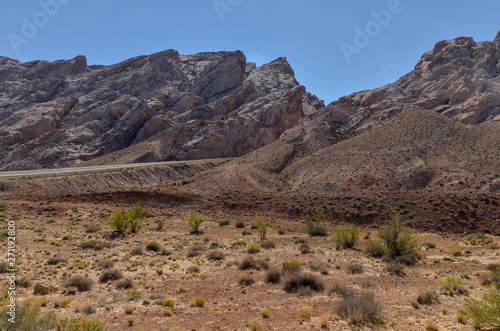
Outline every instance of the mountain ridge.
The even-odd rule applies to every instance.
[[[309,93],[296,81],[293,70],[285,58],[279,58],[260,67],[247,62],[243,52],[208,52],[182,56],[176,50],[168,50],[148,55],[142,55],[108,66],[96,65],[88,66],[84,55],[67,61],[35,61],[24,63],[0,56],[0,152],[3,162],[0,167],[4,170],[27,169],[77,165],[101,157],[101,162],[114,162],[116,152],[140,145],[127,162],[240,156],[275,141],[284,131],[293,127],[306,112],[324,107],[324,103]]]

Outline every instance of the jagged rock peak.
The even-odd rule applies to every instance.
[[[494,44],[495,43],[499,45],[500,45],[500,31],[499,31],[496,36],[494,40]]]

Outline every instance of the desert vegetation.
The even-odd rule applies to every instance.
[[[313,328],[354,329],[361,327],[413,330],[427,329],[452,330],[498,327],[498,250],[490,245],[499,242],[499,237],[477,233],[473,235],[455,234],[443,236],[413,229],[399,212],[393,211],[384,222],[375,227],[346,222],[338,222],[317,211],[303,214],[301,223],[282,231],[284,224],[278,215],[250,213],[242,220],[234,221],[234,215],[222,213],[216,216],[191,210],[166,211],[160,207],[136,204],[130,207],[49,202],[52,207],[48,212],[44,202],[39,209],[34,203],[13,201],[20,211],[4,210],[4,221],[22,216],[28,223],[19,231],[33,240],[34,248],[21,250],[18,286],[20,293],[19,317],[29,329],[33,320],[45,329],[78,330],[102,330],[128,327],[138,329],[152,327],[155,320],[169,326],[199,327],[210,320],[221,328],[285,329],[284,325]],[[33,289],[38,283],[48,288],[44,289]],[[10,330],[2,319],[2,327]]]

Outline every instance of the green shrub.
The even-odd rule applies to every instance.
[[[126,212],[120,209],[116,209],[113,213],[108,220],[108,222],[112,229],[117,233],[121,235],[125,233],[129,226],[128,216],[127,218]]]
[[[379,232],[379,237],[384,243],[386,252],[392,259],[400,256],[414,254],[418,251],[419,246],[416,239],[414,230],[408,227],[403,226],[401,222],[401,217],[398,212],[394,211],[388,226]]]
[[[285,281],[284,286],[284,290],[289,293],[296,293],[300,288],[309,287],[314,291],[318,292],[322,292],[324,290],[324,286],[323,282],[314,275],[312,274],[308,274],[296,273],[288,277]]]
[[[65,281],[64,283],[64,287],[76,287],[80,292],[89,291],[92,287],[93,285],[93,281],[89,278],[82,276],[73,276]]]
[[[336,244],[336,249],[345,248],[353,248],[358,241],[360,232],[359,228],[351,224],[346,225],[348,226],[340,225],[335,229],[333,230],[334,234],[334,240]]]
[[[147,216],[148,215],[148,211],[141,204],[137,203],[132,208],[127,210],[125,214],[125,216],[127,220],[127,225],[130,230],[130,232],[134,234],[138,232],[144,225],[143,218]]]
[[[219,226],[226,226],[230,225],[230,221],[229,219],[226,219],[222,220],[218,222]]]
[[[146,248],[148,250],[156,252],[160,251],[161,247],[161,245],[156,241],[151,241],[147,243]]]
[[[244,221],[236,221],[235,223],[235,227],[238,228],[244,228],[246,225]]]
[[[163,227],[165,223],[165,221],[160,219],[159,219],[155,221],[156,225],[157,225],[155,230],[158,231],[162,231]]]
[[[283,274],[289,273],[293,273],[297,272],[301,270],[301,266],[300,262],[296,260],[292,260],[292,261],[282,263],[282,270]]]
[[[141,204],[137,204],[132,208],[127,210],[117,209],[114,211],[108,220],[108,222],[113,230],[118,234],[123,235],[129,228],[131,233],[137,233],[144,225],[143,221],[143,217],[146,217],[148,215],[148,211]]]
[[[104,330],[104,323],[95,320],[84,318],[72,318],[66,317],[58,321],[57,326],[57,331],[99,331]]]
[[[204,222],[204,218],[201,216],[193,213],[189,215],[188,214],[187,221],[188,225],[191,227],[192,231],[191,233],[198,235],[200,232],[200,227],[203,222]]]
[[[262,241],[264,240],[266,236],[267,230],[271,223],[267,216],[263,213],[260,213],[256,214],[256,216],[257,221],[256,225],[256,229],[259,233],[260,237],[261,242]]]
[[[308,214],[301,214],[301,218],[305,226],[304,230],[311,236],[328,236],[328,231],[325,225],[326,221],[326,217],[322,211],[318,210]]]
[[[133,289],[129,290],[126,293],[130,300],[138,300],[141,296],[141,292],[137,290]]]
[[[253,254],[259,253],[261,250],[261,249],[260,245],[256,244],[251,244],[248,248],[248,250],[247,248],[248,253]]]
[[[94,240],[88,240],[90,241],[82,242],[79,246],[83,249],[89,249],[100,250],[106,248],[111,248],[113,245],[111,243],[102,241]]]
[[[441,281],[440,282],[440,287],[443,293],[451,295],[454,295],[455,293],[462,294],[468,294],[468,288],[466,287],[466,283],[462,280],[458,278],[451,277],[447,277],[447,278]]]
[[[239,265],[239,269],[242,270],[254,269],[257,270],[264,269],[268,269],[268,262],[263,260],[258,259],[254,259],[251,257],[246,257]]]
[[[379,258],[385,255],[386,251],[384,246],[382,242],[378,240],[370,240],[367,245],[367,247],[364,252],[367,255],[375,258]]]
[[[360,323],[367,324],[378,324],[376,325],[384,324],[384,318],[382,305],[375,299],[375,294],[368,292],[362,292],[362,293],[349,296],[344,296],[342,300],[335,306],[335,313],[344,319],[348,319],[350,323],[356,324]]]
[[[52,330],[56,325],[56,315],[52,312],[41,314],[40,306],[29,303],[21,303],[16,306],[15,315],[15,323],[8,322],[10,307],[6,306],[1,310],[0,325],[0,330],[11,331],[17,330],[42,331]]]
[[[450,250],[449,254],[456,257],[461,256],[462,256],[462,252],[461,249],[457,248],[454,248]]]
[[[225,257],[223,252],[221,251],[212,251],[207,255],[207,259],[212,260],[224,260]]]
[[[483,294],[482,298],[479,300],[471,300],[467,301],[466,305],[470,318],[474,321],[474,325],[478,328],[485,328],[485,327],[498,329],[500,326],[500,291],[497,289],[490,289],[487,293]]]

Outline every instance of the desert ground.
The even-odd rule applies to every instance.
[[[483,279],[500,261],[500,222],[470,222],[472,217],[498,216],[499,193],[449,193],[420,191],[401,196],[394,193],[355,195],[302,194],[298,192],[259,193],[255,192],[189,192],[170,185],[144,189],[115,189],[77,194],[41,195],[35,192],[3,191],[0,205],[3,225],[15,220],[18,271],[17,276],[17,303],[28,302],[41,307],[40,315],[53,311],[57,319],[72,317],[103,322],[105,330],[368,330],[474,330],[473,322],[460,314],[468,300],[479,298],[487,289]],[[404,224],[415,229],[420,259],[395,265],[385,258],[374,258],[364,253],[369,241],[377,238],[377,233],[387,225],[391,215],[390,207],[400,210]],[[373,293],[382,321],[374,323],[361,320],[355,315],[341,317],[336,309],[344,297],[361,293]],[[132,209],[138,202],[149,212],[142,219],[144,226],[136,233],[114,235],[108,221],[116,209]],[[328,236],[311,236],[305,232],[299,213],[324,209]],[[336,248],[333,231],[341,223],[357,224],[361,232],[357,244],[351,249]],[[297,275],[311,275],[319,286],[288,293],[284,284]],[[264,242],[255,226],[259,212],[264,212],[270,224]],[[199,234],[192,234],[186,218],[193,212],[204,217]],[[46,295],[34,294],[36,284],[55,288]],[[451,278],[460,281],[459,289],[451,290],[442,283]],[[442,221],[448,213],[470,215]],[[2,235],[2,246],[7,249],[6,231]],[[280,280],[269,283],[272,274]],[[466,201],[475,203],[475,210]]]

